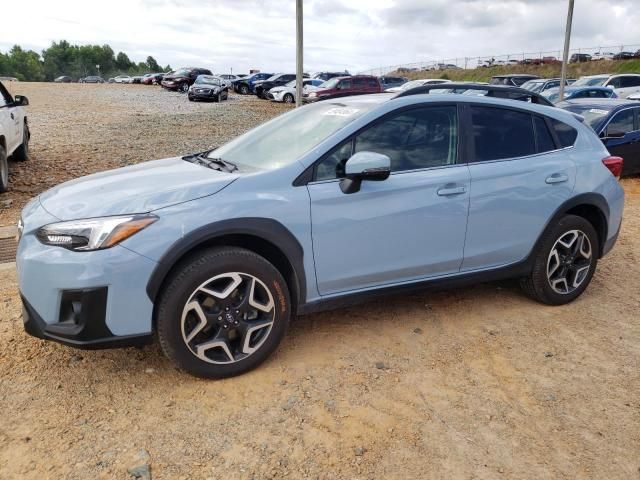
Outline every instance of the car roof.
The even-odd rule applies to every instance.
[[[513,78],[524,77],[528,77],[532,79],[538,79],[539,77],[535,75],[531,74],[504,74],[500,75],[496,75],[491,78]]]

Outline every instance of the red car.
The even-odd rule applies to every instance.
[[[336,77],[329,80],[324,83],[316,90],[309,93],[309,95],[304,97],[304,102],[311,102],[339,97],[364,94],[381,93],[382,89],[378,78],[374,76],[364,75],[356,75],[352,76]]]

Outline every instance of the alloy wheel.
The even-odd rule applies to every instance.
[[[275,306],[272,293],[264,283],[253,275],[239,272],[228,272],[214,277],[204,282],[191,294],[182,311],[181,324],[182,339],[193,355],[206,362],[216,364],[228,364],[240,361],[251,355],[261,347],[271,332],[275,315]]]
[[[587,235],[580,230],[571,230],[562,234],[556,241],[548,256],[547,265],[547,278],[551,287],[556,293],[563,294],[570,294],[580,287],[587,277],[592,264],[593,258],[592,246]]]

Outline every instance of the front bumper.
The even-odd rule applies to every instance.
[[[199,92],[196,90],[190,90],[188,94],[190,97],[200,99],[214,99],[217,95],[218,94],[213,91],[215,90],[208,90]]]
[[[18,246],[16,262],[20,290],[25,312],[25,330],[32,335],[83,348],[102,348],[134,344],[149,340],[152,333],[153,304],[146,293],[147,282],[157,263],[120,245],[108,249],[90,252],[73,252],[63,248],[44,245],[34,235],[38,227],[59,220],[46,212],[37,199],[23,209],[24,232]]]

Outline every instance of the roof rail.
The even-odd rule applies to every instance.
[[[462,93],[469,90],[485,91],[484,96],[522,101],[547,106],[555,106],[548,99],[538,94],[522,88],[502,85],[493,85],[472,83],[452,82],[451,83],[424,85],[406,90],[399,93],[393,98],[398,98],[412,95],[429,94],[433,90],[447,90],[447,93]]]

